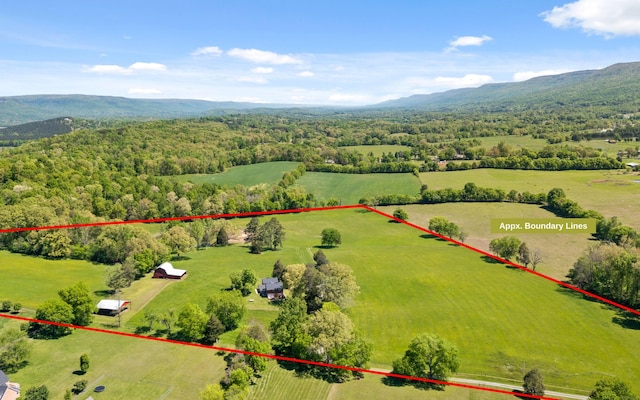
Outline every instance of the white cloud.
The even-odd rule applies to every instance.
[[[264,74],[269,74],[274,72],[274,69],[269,67],[256,67],[251,70],[251,72],[255,73]]]
[[[161,94],[162,92],[161,90],[153,88],[132,88],[127,92],[130,94]]]
[[[304,77],[313,77],[314,75],[315,74],[311,71],[304,71],[297,73],[297,76]]]
[[[484,35],[479,37],[477,36],[467,36],[457,37],[456,39],[449,42],[449,45],[454,49],[458,47],[469,46],[482,46],[485,42],[493,40],[490,36]]]
[[[264,84],[268,83],[268,80],[263,77],[254,77],[248,76],[250,77],[240,77],[236,79],[237,81],[242,82],[247,82],[251,83]]]
[[[191,53],[190,54],[190,55],[195,56],[207,56],[205,55],[217,56],[221,55],[223,52],[219,47],[215,46],[211,46],[207,47],[202,47],[197,49]]]
[[[129,66],[129,70],[134,71],[155,71],[159,72],[166,71],[167,67],[164,64],[154,63],[137,62]]]
[[[105,74],[126,74],[130,72],[126,68],[116,65],[95,65],[91,67],[86,67],[86,72],[91,72]]]
[[[273,52],[254,49],[243,49],[235,48],[228,51],[227,54],[231,56],[241,58],[250,62],[272,64],[302,64],[303,61],[292,56],[279,54]]]
[[[126,75],[130,74],[134,72],[163,72],[167,70],[167,67],[165,65],[157,63],[136,62],[127,67],[126,68],[118,65],[96,65],[89,67],[84,68],[85,72],[89,72],[103,74],[115,74]]]
[[[577,27],[582,28],[585,32],[597,34],[607,37],[622,35],[630,36],[635,35],[640,35],[640,2],[636,0],[580,0],[558,6],[541,14],[546,22],[557,28],[570,28]]]
[[[522,81],[541,76],[555,75],[569,72],[572,70],[564,69],[545,69],[547,70],[533,71],[525,71],[517,72],[513,74],[513,81]]]

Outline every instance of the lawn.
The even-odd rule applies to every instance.
[[[295,169],[301,163],[297,162],[286,162],[272,162],[232,167],[221,173],[215,174],[189,174],[167,177],[167,179],[173,179],[179,182],[191,182],[196,184],[211,183],[234,186],[234,185],[253,186],[265,183],[277,183],[282,177],[285,172]]]
[[[359,200],[363,197],[387,194],[406,194],[415,196],[419,194],[420,188],[420,181],[413,175],[408,173],[388,174],[347,174],[316,172],[307,172],[297,181],[296,185],[301,186],[309,193],[314,194],[316,198],[327,200],[330,198],[336,198],[343,204],[357,204]]]
[[[569,199],[573,200],[586,209],[595,209],[607,217],[618,216],[624,224],[640,229],[640,221],[637,217],[640,200],[640,172],[630,173],[623,171],[543,171],[488,169],[474,169],[476,170],[420,173],[420,180],[431,189],[449,188],[462,189],[467,182],[474,182],[479,186],[486,187],[501,188],[508,191],[514,189],[521,192],[528,191],[534,193],[546,193],[555,187],[562,188]]]

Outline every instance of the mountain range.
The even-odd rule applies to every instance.
[[[369,111],[398,109],[420,111],[460,111],[503,112],[536,109],[548,110],[566,107],[595,107],[617,112],[637,112],[640,108],[640,62],[615,64],[599,70],[586,70],[533,78],[522,82],[486,84],[477,88],[464,88],[429,94],[420,94],[363,107],[356,107],[349,110]],[[161,99],[136,99],[120,97],[81,95],[31,95],[25,96],[0,97],[0,126],[8,126],[61,117],[69,117],[91,119],[105,119],[152,118],[157,119],[193,117],[231,112],[264,111],[303,109],[315,112],[345,110],[345,107],[327,107],[275,104],[230,102],[216,102],[201,100]]]

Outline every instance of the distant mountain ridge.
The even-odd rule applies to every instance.
[[[535,108],[553,108],[570,106],[581,107],[615,107],[637,111],[640,104],[639,92],[640,88],[640,62],[614,64],[603,69],[578,71],[555,75],[537,77],[521,82],[486,84],[477,88],[465,88],[430,94],[412,96],[388,101],[370,106],[377,108],[396,108],[429,111],[465,110],[470,111],[516,111]]]
[[[222,110],[243,110],[255,108],[270,108],[287,107],[289,105],[235,102],[217,102],[202,100],[174,99],[139,99],[120,97],[85,95],[29,95],[21,96],[0,97],[0,126],[9,126],[50,119],[66,116],[89,119],[122,118],[154,118],[161,119],[195,117]]]
[[[361,107],[348,107],[276,104],[236,102],[217,102],[201,100],[175,99],[139,99],[120,97],[81,95],[37,95],[0,97],[0,126],[9,126],[68,116],[72,118],[97,119],[132,118],[138,119],[147,118],[159,119],[196,117],[231,112],[251,112],[255,113],[288,112],[307,114],[321,114],[329,112],[373,112],[377,110],[388,112],[394,109],[414,111],[455,111],[510,112],[532,109],[556,109],[564,107],[599,107],[618,112],[640,112],[640,62],[613,64],[603,69],[578,71],[555,75],[537,77],[521,82],[499,83],[486,84],[477,88],[465,88],[430,94],[412,96]]]

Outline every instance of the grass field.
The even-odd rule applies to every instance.
[[[638,219],[638,206],[640,199],[640,173],[627,173],[619,171],[537,171],[487,169],[474,169],[476,170],[420,173],[420,178],[423,183],[428,185],[430,189],[450,188],[459,189],[463,188],[466,183],[473,182],[479,186],[486,187],[501,188],[507,191],[513,189],[521,192],[526,191],[537,193],[541,192],[546,193],[556,187],[562,188],[569,199],[573,200],[586,209],[594,209],[607,217],[618,216],[624,224],[640,229],[640,219]]]
[[[1,282],[0,301],[6,299],[21,303],[24,308],[35,309],[38,305],[46,300],[57,297],[58,290],[79,282],[85,282],[92,291],[104,290],[104,276],[106,268],[104,265],[94,264],[85,261],[73,260],[47,260],[40,258],[0,251],[0,270]]]
[[[277,183],[282,177],[285,172],[295,169],[301,163],[295,162],[284,162],[272,162],[232,167],[221,173],[215,174],[189,174],[167,177],[165,178],[183,182],[191,182],[196,184],[211,183],[222,185],[233,185],[253,186],[265,183]]]
[[[427,228],[429,219],[438,216],[442,216],[455,223],[469,235],[465,243],[490,253],[489,244],[492,239],[507,235],[491,233],[490,224],[492,218],[555,218],[555,215],[536,205],[509,203],[447,203],[445,204],[394,206],[378,207],[381,211],[392,214],[396,208],[401,208],[408,212],[410,222]],[[543,256],[543,262],[537,266],[537,271],[563,281],[569,270],[587,247],[593,242],[590,234],[544,233],[532,233],[520,234],[513,235],[527,243],[530,250],[538,249]]]
[[[360,145],[358,146],[345,146],[341,147],[342,149],[353,150],[365,156],[372,152],[375,157],[380,157],[384,153],[395,153],[400,151],[404,151],[411,150],[411,147],[407,146],[399,145]]]
[[[420,181],[413,175],[408,173],[398,174],[345,174],[318,172],[306,172],[295,184],[301,186],[309,193],[315,194],[316,198],[326,200],[330,198],[335,198],[340,200],[342,204],[357,204],[359,200],[363,197],[386,194],[399,194],[418,195],[420,188]]]
[[[230,271],[253,268],[259,277],[269,276],[274,262],[280,258],[284,264],[309,262],[320,243],[320,231],[331,226],[341,231],[343,245],[323,251],[330,260],[351,265],[361,290],[355,305],[348,313],[363,336],[374,344],[371,367],[389,369],[392,361],[402,356],[410,340],[420,332],[433,332],[454,342],[460,350],[460,373],[467,378],[510,382],[521,379],[523,366],[540,369],[550,390],[590,390],[597,379],[610,375],[618,376],[639,391],[640,385],[635,379],[640,373],[640,330],[626,328],[614,321],[619,317],[615,311],[560,288],[554,284],[531,274],[486,261],[479,254],[428,236],[417,230],[362,210],[338,210],[332,211],[278,215],[287,235],[283,249],[254,256],[242,245],[194,251],[174,265],[189,270],[187,279],[170,283],[160,291],[148,277],[130,290],[145,307],[134,307],[123,329],[132,330],[145,324],[141,310],[179,310],[185,303],[194,302],[204,306],[210,293],[228,287]],[[195,391],[220,379],[224,365],[219,357],[207,350],[88,332],[76,331],[73,335],[54,341],[36,341],[31,365],[11,377],[27,387],[46,382],[59,398],[63,389],[80,379],[71,372],[76,369],[79,355],[87,351],[93,365],[86,379],[92,382],[103,379],[118,393],[133,392],[131,398],[158,399],[170,390],[166,398],[193,398]],[[272,366],[265,374],[265,381],[252,388],[253,398],[298,398],[300,393],[309,393],[308,398],[360,398],[366,393],[369,398],[413,398],[415,394],[444,399],[492,399],[484,393],[449,388],[441,394],[422,391],[408,387],[399,388],[384,386],[378,377],[368,375],[364,380],[332,387],[320,381],[302,380]],[[253,294],[254,303],[246,298],[249,315],[244,319],[257,318],[267,323],[277,315],[277,308]],[[159,382],[158,386],[139,396],[134,382],[140,382],[143,389],[150,383]],[[36,289],[47,281],[34,275],[30,284]],[[233,344],[234,333],[222,337],[221,345]],[[282,397],[272,385],[286,385]],[[234,219],[235,224],[245,225],[249,219]],[[424,219],[415,209],[413,218]]]

